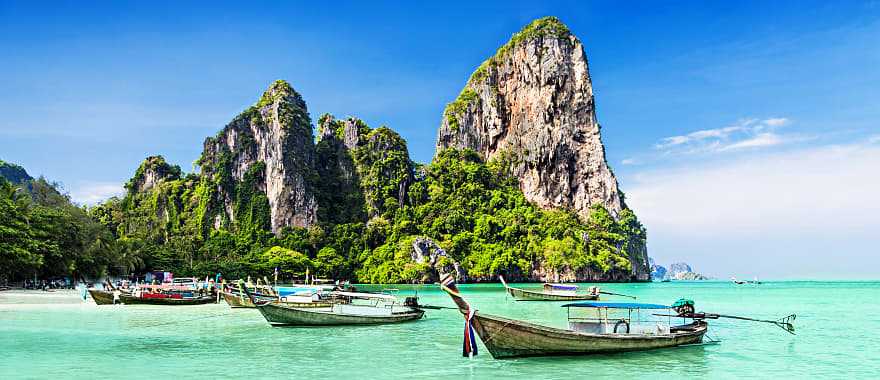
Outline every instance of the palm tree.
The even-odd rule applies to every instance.
[[[117,254],[117,267],[121,269],[125,274],[130,274],[143,268],[145,264],[143,248],[143,244],[140,240],[127,238],[124,237],[117,240],[114,248]]]

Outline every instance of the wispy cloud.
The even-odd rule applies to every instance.
[[[671,136],[662,139],[655,145],[655,149],[665,154],[680,154],[715,153],[766,147],[783,144],[794,139],[794,136],[789,136],[778,134],[774,130],[792,123],[788,118],[780,118],[756,119],[742,119],[731,125],[720,128],[700,130],[684,135]]]
[[[774,133],[761,133],[753,137],[723,146],[717,149],[719,152],[736,150],[752,148],[767,147],[781,144],[785,142],[784,138]]]
[[[639,162],[637,159],[633,158],[626,158],[621,161],[621,164],[626,165],[635,165],[639,163]]]
[[[789,124],[790,120],[786,118],[771,118],[763,121],[764,124],[771,127],[780,127]]]
[[[70,190],[71,199],[76,203],[88,205],[94,205],[104,201],[109,198],[123,194],[123,187],[119,183],[101,182],[86,181],[78,184]]]
[[[880,134],[847,143],[806,146],[775,152],[764,151],[744,156],[740,155],[708,161],[677,161],[636,172],[626,178],[627,201],[649,230],[651,255],[663,262],[683,260],[717,276],[752,275],[780,277],[806,275],[843,278],[877,276],[865,268],[880,265],[880,258],[872,248],[876,242],[876,231],[880,230],[880,203],[868,201],[880,193],[880,178],[876,174],[880,161]],[[760,136],[740,142],[744,145],[776,144],[772,137]],[[836,256],[832,263],[821,258],[832,252]]]

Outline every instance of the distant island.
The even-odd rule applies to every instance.
[[[661,265],[655,264],[653,259],[649,259],[652,273],[650,274],[655,281],[676,280],[686,281],[705,280],[709,280],[710,278],[701,274],[697,273],[686,263],[680,262],[671,264],[668,269]]]
[[[126,275],[152,268],[199,276],[221,272],[226,278],[271,275],[277,267],[286,279],[309,274],[364,283],[436,282],[439,272],[455,272],[460,281],[492,281],[501,273],[512,281],[650,281],[652,268],[647,255],[646,230],[629,206],[605,157],[587,62],[582,43],[554,16],[531,22],[478,67],[441,116],[436,155],[428,165],[411,161],[405,139],[389,127],[371,127],[359,119],[321,115],[314,126],[303,97],[286,81],[274,81],[257,101],[204,142],[197,173],[186,173],[159,155],[147,157],[125,185],[125,195],[91,207],[78,207],[46,180],[31,178],[23,168],[5,162],[0,165],[2,192],[0,199],[0,277],[13,281],[29,277]]]

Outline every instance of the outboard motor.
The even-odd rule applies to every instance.
[[[404,302],[404,306],[415,308],[419,308],[420,306],[418,303],[418,297],[416,296],[409,296],[405,298]]]
[[[672,309],[676,311],[679,316],[689,315],[693,315],[695,313],[694,300],[684,299],[683,298],[678,300],[672,305]]]

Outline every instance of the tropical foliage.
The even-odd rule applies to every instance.
[[[384,127],[373,129],[358,119],[335,120],[330,116],[321,116],[321,138],[315,145],[316,163],[311,180],[318,203],[318,223],[308,228],[286,227],[274,235],[270,230],[269,202],[259,185],[266,171],[262,161],[250,166],[239,181],[231,178],[228,151],[210,159],[200,175],[182,173],[178,167],[168,165],[161,156],[149,157],[127,184],[127,194],[90,208],[77,207],[43,180],[30,181],[24,186],[3,181],[0,190],[0,275],[14,280],[27,276],[128,274],[150,269],[199,276],[221,272],[226,278],[272,276],[277,267],[283,280],[301,276],[307,271],[323,277],[378,283],[425,281],[430,266],[413,261],[413,243],[419,236],[434,240],[447,254],[442,263],[456,262],[474,279],[488,279],[498,274],[522,278],[537,272],[589,271],[594,273],[627,272],[632,268],[627,252],[645,244],[645,229],[627,208],[614,217],[600,205],[594,206],[587,221],[566,210],[543,210],[527,201],[514,179],[506,173],[508,156],[484,163],[474,151],[449,149],[439,152],[430,164],[420,165],[410,161],[405,141],[395,132]],[[233,197],[229,205],[220,204],[215,194],[220,187]],[[232,206],[234,221],[215,210]]]

